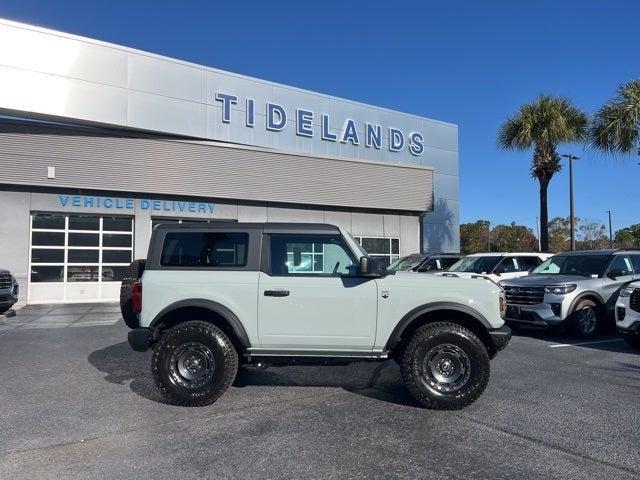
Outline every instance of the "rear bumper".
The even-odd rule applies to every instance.
[[[501,327],[493,330],[489,330],[489,334],[494,345],[497,351],[501,351],[507,346],[510,341],[511,337],[511,330],[506,324]]]

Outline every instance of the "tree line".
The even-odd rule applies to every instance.
[[[640,151],[640,79],[620,85],[612,98],[590,116],[566,98],[541,94],[535,101],[522,105],[515,114],[507,118],[500,127],[497,136],[498,147],[507,150],[534,150],[530,171],[531,177],[537,179],[539,183],[540,221],[540,241],[543,251],[550,250],[551,221],[548,221],[547,200],[548,187],[553,175],[561,170],[561,157],[557,151],[558,145],[575,142],[586,144],[595,150],[611,154],[629,155]]]
[[[491,251],[497,252],[502,251],[514,252],[523,251],[539,251],[539,241],[532,228],[512,222],[508,225],[497,225],[492,228],[488,220],[478,220],[474,222],[460,225],[460,243],[462,253],[468,254]],[[611,243],[607,229],[604,224],[594,220],[576,218],[576,246],[577,250],[609,248]],[[541,250],[553,253],[557,253],[570,250],[570,222],[569,217],[554,217],[548,224],[548,248]],[[640,224],[634,224],[616,231],[613,237],[613,248],[625,248],[640,247]]]

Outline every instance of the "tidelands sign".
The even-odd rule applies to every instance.
[[[386,127],[386,145],[383,145],[383,126],[375,123],[365,122],[359,126],[352,118],[345,118],[340,128],[336,128],[333,124],[334,120],[326,113],[318,114],[310,109],[296,108],[294,112],[288,112],[283,106],[273,102],[266,101],[265,128],[270,131],[281,131],[285,129],[290,121],[293,120],[296,135],[310,138],[319,135],[322,140],[330,142],[350,143],[355,146],[363,145],[367,148],[378,149],[386,148],[391,152],[399,152],[406,148],[414,157],[424,154],[424,137],[422,133],[416,131],[406,132],[392,126]],[[243,121],[232,117],[239,112],[232,110],[232,105],[237,105],[240,99],[237,95],[221,92],[215,92],[215,101],[220,103],[222,108],[221,122],[229,124],[233,121]],[[245,98],[244,125],[249,128],[256,127],[256,100],[252,98]],[[320,125],[314,125],[314,119]]]

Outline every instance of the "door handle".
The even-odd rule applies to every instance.
[[[282,297],[289,296],[290,292],[288,290],[280,289],[276,289],[272,290],[265,290],[264,292],[264,296],[278,297]]]

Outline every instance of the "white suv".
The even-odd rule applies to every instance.
[[[129,328],[129,343],[135,351],[153,348],[152,372],[159,389],[171,402],[184,405],[205,405],[214,402],[234,380],[239,363],[264,365],[301,363],[324,364],[395,359],[401,366],[402,377],[412,395],[425,406],[440,409],[460,409],[477,399],[489,382],[489,360],[510,341],[510,330],[504,324],[505,298],[501,288],[492,283],[388,271],[366,253],[350,234],[335,226],[322,224],[199,224],[158,225],[153,231],[147,260],[133,262],[121,290],[122,313]]]
[[[491,253],[478,253],[469,255],[460,260],[445,271],[436,273],[438,275],[451,277],[472,278],[480,278],[489,279],[497,283],[498,281],[508,279],[515,278],[527,275],[530,271],[552,256],[552,254],[535,252],[520,252],[516,253],[500,252],[493,252]]]
[[[636,348],[640,348],[640,280],[629,284],[621,289],[616,304],[615,312],[616,326],[618,331],[622,334],[624,339],[632,346]]]

